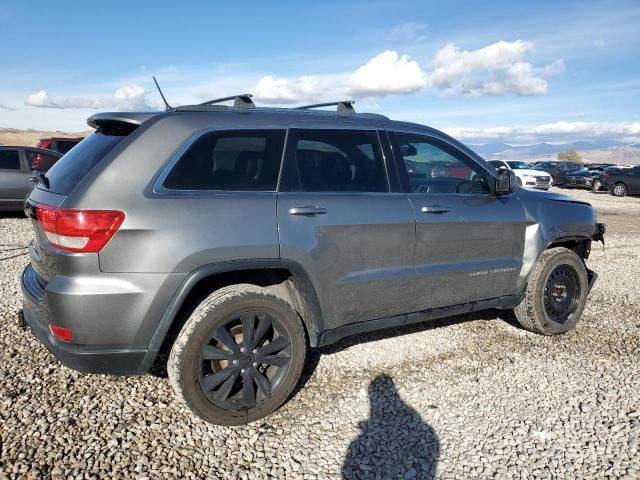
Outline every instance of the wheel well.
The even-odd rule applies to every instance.
[[[201,278],[190,290],[173,319],[158,353],[157,360],[164,363],[174,341],[191,314],[200,303],[213,292],[223,287],[236,284],[251,284],[266,288],[270,292],[288,302],[301,317],[308,337],[313,344],[315,340],[315,330],[313,326],[312,309],[305,298],[301,281],[292,272],[285,268],[257,268],[215,273]]]
[[[591,247],[591,240],[583,238],[581,239],[569,239],[559,240],[549,245],[547,249],[558,247],[564,247],[573,251],[584,260],[588,259],[590,253]]]

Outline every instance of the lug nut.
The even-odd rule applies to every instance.
[[[245,348],[243,347],[241,347],[240,350],[241,353],[244,353],[245,352]]]
[[[239,364],[238,363],[238,360],[233,360],[232,364],[233,363],[235,365]]]
[[[244,374],[245,373],[245,369],[241,369],[241,372],[239,373]]]
[[[253,366],[256,367],[257,367],[258,363],[257,365],[257,362],[253,362]]]
[[[253,354],[257,353],[257,349],[254,349],[252,353],[255,353]]]

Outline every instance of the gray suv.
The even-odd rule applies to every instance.
[[[571,330],[580,317],[596,275],[585,266],[592,240],[601,240],[604,230],[590,205],[561,195],[518,189],[513,171],[498,171],[469,149],[438,130],[377,115],[355,113],[350,102],[337,102],[337,112],[304,107],[293,109],[256,108],[246,95],[236,97],[233,107],[214,103],[180,107],[161,113],[99,113],[87,121],[97,131],[64,156],[41,180],[26,201],[26,212],[33,220],[35,239],[29,247],[31,262],[22,275],[24,306],[21,321],[63,364],[80,371],[126,375],[148,373],[157,358],[168,353],[167,372],[178,398],[205,421],[226,425],[247,423],[268,415],[287,400],[299,380],[307,351],[353,334],[489,308],[512,309],[525,329],[550,336]]]

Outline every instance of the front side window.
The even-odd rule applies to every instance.
[[[19,150],[0,150],[0,169],[11,170],[20,170],[21,168],[20,163]]]
[[[251,130],[249,131],[217,131],[206,133],[196,140],[178,161],[164,181],[164,188],[171,190],[207,190],[230,191],[276,191],[285,135],[285,130]]]
[[[298,130],[295,144],[295,162],[298,172],[301,190],[308,192],[388,192],[388,185],[383,160],[380,151],[376,132],[370,131],[342,130]]]
[[[487,173],[478,166],[451,147],[436,140],[421,135],[400,133],[394,133],[396,149],[400,153],[403,165],[406,170],[408,176],[411,192],[418,193],[448,194],[452,193],[475,194],[491,193]]]

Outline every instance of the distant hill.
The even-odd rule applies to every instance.
[[[596,163],[600,162],[626,165],[635,164],[640,164],[640,143],[610,141],[606,140],[595,140],[593,141],[581,141],[561,144],[541,143],[530,145],[511,145],[503,143],[494,143],[475,145],[471,144],[467,145],[484,158],[489,159],[544,160],[556,159],[556,153],[567,150],[577,150],[585,162]]]
[[[71,137],[86,136],[93,132],[93,130],[73,133],[58,131],[41,131],[29,129],[28,130],[24,130],[9,128],[0,128],[0,145],[5,145],[36,146],[38,142],[41,138],[54,137]]]

